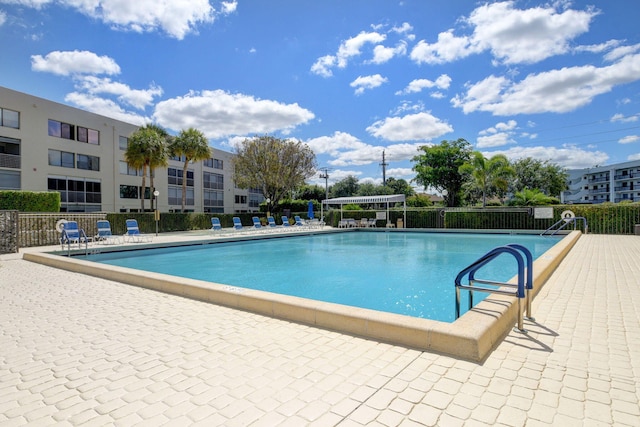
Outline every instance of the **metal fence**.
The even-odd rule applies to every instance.
[[[640,203],[628,204],[576,205],[561,205],[545,208],[553,212],[545,219],[536,214],[536,208],[433,208],[407,209],[405,225],[403,209],[391,209],[387,220],[377,220],[377,227],[383,227],[388,223],[409,228],[452,229],[538,230],[542,232],[561,219],[564,212],[570,209],[576,217],[583,217],[587,220],[589,233],[602,234],[635,234],[640,227]],[[136,218],[144,233],[154,233],[156,225],[153,213],[16,213],[16,211],[2,211],[14,213],[0,217],[0,242],[8,242],[7,246],[14,247],[10,242],[16,241],[17,248],[58,244],[60,235],[56,228],[57,222],[62,219],[76,221],[89,237],[97,233],[97,220],[106,219],[110,220],[113,234],[122,234],[125,230],[124,222],[128,218]],[[209,228],[212,215],[219,217],[224,227],[231,226],[231,216],[240,216],[244,224],[251,224],[251,216],[256,214],[221,215],[197,213],[162,213],[158,225],[159,232],[183,231]],[[343,216],[356,219],[367,218],[376,218],[376,210],[343,211]],[[325,211],[325,221],[336,228],[340,217],[340,210]],[[300,213],[304,218],[307,213]],[[13,224],[17,223],[17,231]]]

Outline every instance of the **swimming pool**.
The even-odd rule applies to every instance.
[[[419,233],[407,232],[382,233],[378,232],[348,232],[195,246],[97,254],[81,257],[90,261],[218,283],[231,286],[258,290],[421,318],[450,322],[455,320],[455,302],[454,279],[461,270],[495,247],[517,242],[527,247],[536,258],[558,242],[561,237],[541,237],[536,235]],[[505,255],[499,257],[481,270],[479,277],[506,282],[517,273],[515,258]],[[479,302],[486,294],[478,293],[474,301]],[[462,308],[466,310],[467,302],[463,300]]]

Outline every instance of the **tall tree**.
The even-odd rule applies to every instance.
[[[392,177],[388,177],[386,181],[386,186],[391,188],[392,192],[389,194],[404,194],[407,198],[415,194],[415,191],[407,181],[403,179],[396,179]]]
[[[482,206],[486,208],[486,200],[487,196],[493,196],[499,191],[506,192],[508,185],[508,178],[514,175],[514,171],[511,167],[506,156],[502,154],[495,155],[489,159],[485,158],[479,151],[473,151],[470,160],[464,163],[458,170],[462,173],[471,176],[475,185],[480,189],[482,196]]]
[[[157,125],[152,124],[148,124],[133,132],[128,139],[128,145],[125,154],[125,159],[130,166],[142,170],[142,177],[141,211],[144,211],[144,202],[146,191],[146,177],[148,171],[150,178],[151,191],[153,191],[154,181],[154,169],[161,166],[165,166],[168,162],[167,155],[167,141],[168,135],[166,131]],[[150,204],[152,200],[150,196]]]
[[[350,175],[332,185],[331,190],[330,188],[331,197],[335,198],[340,197],[349,197],[354,196],[358,193],[359,185],[358,180],[354,175]]]
[[[565,169],[547,160],[543,161],[529,157],[516,160],[513,164],[516,175],[510,186],[511,192],[515,193],[527,189],[538,189],[546,195],[554,197],[559,197],[561,192],[567,188],[567,174]]]
[[[236,147],[236,154],[233,160],[235,184],[240,188],[252,188],[261,189],[263,196],[268,199],[267,210],[270,211],[280,200],[284,199],[287,193],[303,185],[305,180],[315,174],[316,166],[315,154],[308,146],[299,141],[285,140],[269,136],[262,136],[242,141]]]
[[[172,138],[169,147],[170,154],[173,156],[184,156],[182,187],[182,203],[181,210],[185,212],[186,199],[187,175],[189,163],[209,159],[213,153],[208,144],[208,140],[202,132],[194,128],[190,128],[186,130],[181,130],[177,137]]]
[[[471,146],[465,139],[461,138],[455,141],[444,140],[438,145],[419,147],[422,152],[411,160],[416,163],[412,168],[416,173],[415,181],[420,185],[427,187],[432,187],[441,192],[444,196],[447,206],[459,206],[461,198],[460,194],[464,179],[463,175],[459,172],[459,168],[470,159]]]

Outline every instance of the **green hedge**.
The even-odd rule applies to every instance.
[[[0,210],[17,210],[21,212],[59,212],[61,203],[60,197],[60,193],[56,192],[38,192],[22,191],[4,190],[0,192]]]

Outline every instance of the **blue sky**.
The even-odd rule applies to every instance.
[[[204,131],[213,147],[233,152],[234,144],[247,137],[266,134],[301,140],[315,151],[319,167],[328,167],[331,183],[353,174],[365,183],[382,181],[382,151],[386,156],[388,177],[413,179],[411,160],[419,146],[464,138],[487,157],[502,152],[513,160],[526,157],[548,160],[570,169],[640,160],[640,3],[626,0],[558,1],[545,2],[529,0],[492,2],[417,0],[247,0],[225,1],[201,0],[0,0],[0,38],[2,45],[0,85],[135,124],[154,122],[174,133],[192,126]],[[323,185],[325,181],[314,177],[309,181]]]

